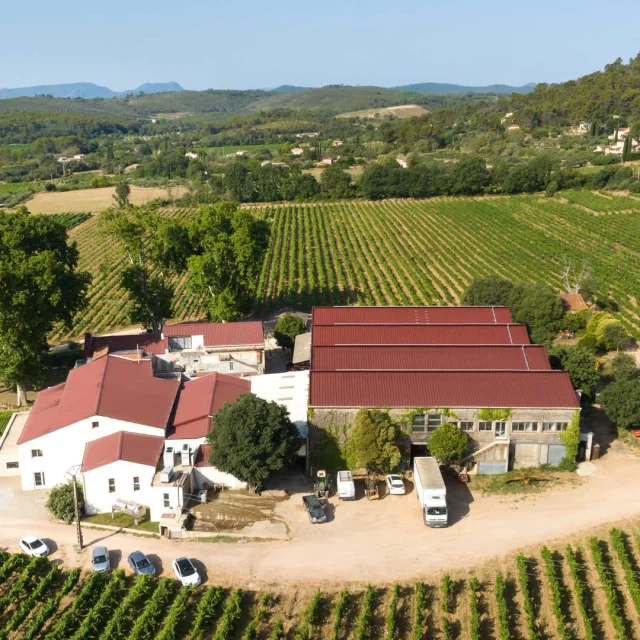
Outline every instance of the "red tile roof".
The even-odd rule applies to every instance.
[[[168,432],[168,439],[196,439],[204,437],[211,430],[213,423],[212,418],[225,402],[233,402],[244,393],[249,393],[251,389],[250,381],[218,373],[214,373],[209,375],[188,381],[182,385],[171,427]]]
[[[66,382],[39,393],[20,437],[18,445],[93,416],[102,416],[165,430],[170,417],[179,387],[179,381],[161,379],[153,377],[150,367],[117,357],[107,356],[70,371]]]
[[[525,345],[530,343],[525,325],[510,324],[486,325],[442,324],[438,325],[356,325],[312,326],[312,347],[321,346],[356,345],[451,345],[473,344],[480,345],[505,344]]]
[[[453,346],[380,346],[375,348],[355,346],[331,347],[313,347],[312,371],[365,370],[547,370],[551,369],[545,347],[537,345],[516,346],[508,345],[487,346],[475,345]]]
[[[149,466],[156,468],[164,443],[164,438],[127,432],[118,432],[86,443],[81,472],[85,473],[97,468],[118,461],[124,461]]]
[[[98,337],[94,336],[90,333],[85,333],[84,358],[87,359],[92,358],[95,353],[108,346],[109,353],[120,352],[133,352],[139,349],[149,354],[165,354],[166,342],[160,335],[156,334],[143,333],[135,335],[105,336]]]
[[[589,308],[581,294],[573,294],[561,293],[560,296],[566,309],[569,311],[577,312],[585,310]]]
[[[264,347],[264,335],[262,322],[252,320],[252,322],[208,323],[187,323],[172,325],[168,325],[163,328],[163,335],[166,337],[204,335],[204,347],[214,347],[218,348],[229,347],[249,346]]]
[[[321,325],[350,324],[391,324],[395,325],[404,324],[504,324],[513,322],[509,307],[476,307],[470,306],[448,307],[444,306],[396,307],[365,307],[351,306],[349,307],[314,307],[312,311],[312,322],[314,327]]]
[[[473,408],[564,408],[579,409],[579,404],[567,372],[559,371],[516,372],[512,371],[459,371],[379,372],[375,371],[345,372],[320,372],[312,371],[310,375],[310,407],[347,407],[351,408],[372,407],[396,407],[401,408],[424,407]]]

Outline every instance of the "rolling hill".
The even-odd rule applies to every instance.
[[[97,98],[108,99],[125,96],[131,94],[151,94],[167,92],[180,92],[185,90],[176,82],[160,83],[146,83],[134,89],[119,92],[88,82],[79,82],[66,84],[43,85],[18,88],[8,88],[0,89],[0,99],[6,99],[22,97],[32,97],[45,95],[57,98],[75,98],[92,99]]]
[[[485,86],[470,86],[442,83],[418,83],[393,87],[393,89],[401,91],[407,91],[430,94],[457,94],[464,93],[487,94],[509,94],[514,93],[525,94],[534,90],[536,83],[529,83],[519,87],[500,84]]]

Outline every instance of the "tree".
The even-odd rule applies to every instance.
[[[128,183],[125,178],[120,178],[117,183],[115,188],[115,192],[113,196],[114,206],[118,209],[125,209],[130,206],[129,196],[130,194],[130,187]]]
[[[600,401],[604,410],[612,422],[617,426],[625,429],[640,428],[640,381],[637,379],[623,379],[614,381],[604,389],[600,395]]]
[[[361,409],[356,415],[353,426],[350,433],[348,445],[349,453],[348,457],[350,466],[359,469],[363,468],[376,473],[387,473],[397,467],[402,457],[397,443],[398,437],[398,430],[387,412],[373,409]]]
[[[147,205],[142,207],[128,206],[121,208],[112,208],[103,212],[99,218],[102,232],[116,240],[127,263],[121,275],[121,284],[128,293],[131,301],[130,317],[132,322],[139,323],[157,333],[161,331],[166,318],[170,318],[172,314],[173,287],[171,283],[171,277],[174,272],[184,270],[186,266],[187,255],[191,252],[188,233],[180,220],[162,219],[154,205]]]
[[[254,217],[250,211],[238,209],[235,203],[222,202],[214,205],[202,207],[191,224],[190,232],[195,252],[187,261],[190,275],[190,287],[195,293],[206,296],[206,306],[208,318],[215,322],[236,321],[249,308],[257,276],[260,272],[269,241],[269,227],[265,220]]]
[[[624,348],[631,343],[631,338],[625,328],[619,321],[606,323],[602,326],[602,345],[608,350],[616,349],[617,350]]]
[[[458,462],[465,454],[468,444],[468,435],[460,430],[454,423],[446,423],[437,428],[431,435],[428,441],[428,447],[430,452],[440,463],[449,465]]]
[[[352,196],[351,176],[336,165],[331,165],[324,170],[321,176],[321,190],[324,194],[333,199],[346,198]]]
[[[462,297],[461,302],[463,305],[476,306],[504,306],[509,304],[510,298],[515,286],[510,280],[502,278],[496,275],[490,275],[488,276],[475,278],[467,288]]]
[[[70,327],[74,314],[86,306],[86,294],[91,278],[88,273],[77,271],[79,253],[75,242],[68,242],[67,230],[50,216],[31,215],[24,209],[17,213],[0,212],[0,379],[5,385],[18,387],[18,406],[23,402],[24,386],[41,384],[44,380],[45,367],[43,355],[47,348],[47,337],[56,323],[61,322]]]
[[[595,388],[599,381],[599,375],[596,366],[597,360],[595,355],[590,351],[579,346],[575,346],[567,349],[563,364],[563,368],[568,372],[575,389],[581,389],[586,395],[591,396]]]
[[[565,314],[561,298],[547,285],[531,283],[514,287],[508,303],[511,309],[513,320],[518,323],[525,323],[528,327],[532,342],[540,344],[550,344],[562,327],[562,322]]]
[[[290,420],[286,408],[274,402],[268,402],[250,393],[242,394],[234,403],[225,403],[214,416],[215,427],[207,436],[207,440],[211,447],[210,463],[223,472],[229,473],[254,487],[262,485],[273,472],[281,471],[291,465],[303,441],[296,426]]]
[[[622,162],[628,162],[629,158],[632,151],[631,140],[631,136],[628,135],[625,139],[622,152]]]
[[[618,353],[611,362],[611,373],[615,381],[627,380],[637,378],[638,378],[640,371],[637,365],[634,357],[629,354],[622,353]]]
[[[302,334],[306,333],[306,324],[300,317],[292,314],[283,314],[277,321],[274,331],[274,336],[279,347],[286,349],[293,349],[296,336]]]
[[[73,494],[74,488],[73,484],[70,480],[69,482],[59,484],[52,488],[50,492],[45,506],[56,519],[61,520],[66,524],[74,522],[75,516],[74,499]],[[82,485],[78,482],[77,486],[78,508],[81,514],[84,507],[84,498]]]

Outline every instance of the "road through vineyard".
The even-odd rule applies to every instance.
[[[472,278],[493,273],[519,281],[539,281],[561,289],[561,273],[565,257],[579,266],[585,261],[596,275],[600,289],[617,302],[619,318],[635,336],[640,336],[640,279],[640,199],[630,196],[613,196],[587,192],[565,192],[553,198],[530,196],[471,198],[440,198],[418,201],[402,200],[266,205],[255,208],[256,214],[268,218],[272,228],[270,248],[256,285],[253,313],[263,316],[284,306],[308,311],[313,305],[332,304],[455,304]],[[94,274],[89,307],[79,315],[71,332],[58,330],[54,338],[79,337],[86,330],[101,332],[127,325],[128,306],[117,279],[122,265],[115,261],[115,245],[99,233],[95,217],[73,229],[70,234],[80,244],[81,266]],[[202,317],[200,301],[188,291],[186,276],[176,280],[175,318],[181,320]],[[170,209],[166,215],[186,217],[196,212],[191,209]]]

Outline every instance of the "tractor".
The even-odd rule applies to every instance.
[[[315,495],[319,498],[329,498],[330,493],[329,481],[325,470],[318,470],[316,474],[316,480],[314,486],[314,491]]]

